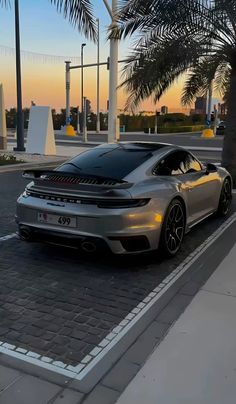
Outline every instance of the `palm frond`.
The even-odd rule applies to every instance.
[[[50,0],[52,4],[56,6],[58,11],[63,14],[65,18],[68,18],[72,25],[78,28],[80,32],[84,32],[85,36],[95,41],[97,36],[96,26],[93,15],[93,10],[92,5],[90,0]]]
[[[195,64],[201,55],[202,50],[200,43],[193,43],[190,38],[182,37],[178,37],[174,38],[164,39],[158,43],[152,44],[148,43],[134,50],[128,59],[123,71],[123,81],[121,85],[130,94],[126,104],[126,109],[130,109],[134,110],[140,102],[152,95],[155,103],[173,83],[176,79]]]
[[[0,0],[0,6],[5,7],[10,7],[10,0]]]
[[[197,63],[188,75],[182,92],[182,96],[181,101],[184,106],[191,105],[194,100],[197,96],[201,96],[205,94],[208,90],[211,83],[214,79],[220,62],[219,61],[220,55],[213,55],[215,56],[210,56],[200,59],[198,65]]]
[[[230,84],[231,68],[228,62],[224,61],[222,62],[221,62],[217,68],[215,75],[214,84],[215,91],[217,91],[223,98],[227,97],[227,92],[228,94]]]
[[[117,37],[125,37],[132,34],[137,31],[142,35],[148,32],[162,29],[163,30],[171,29],[176,30],[176,28],[189,29],[210,35],[214,34],[215,39],[224,44],[231,43],[235,43],[236,37],[229,24],[229,18],[222,20],[222,11],[212,6],[213,2],[210,0],[137,0],[124,1],[119,2],[121,7],[118,16],[119,26],[110,34]],[[222,2],[227,0],[218,0]]]

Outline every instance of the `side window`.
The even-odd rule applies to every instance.
[[[153,173],[156,175],[169,176],[182,174],[186,173],[186,168],[185,170],[186,162],[186,158],[188,154],[187,152],[183,151],[177,151],[172,153],[159,162],[155,169]]]
[[[186,164],[186,168],[185,166],[186,173],[191,173],[198,172],[202,170],[202,168],[200,164],[191,154],[187,153]]]
[[[190,154],[185,151],[177,151],[172,153],[158,163],[153,172],[154,175],[171,176],[197,172],[202,170],[202,168],[198,161]]]

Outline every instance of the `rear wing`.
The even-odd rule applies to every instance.
[[[36,179],[42,177],[43,180],[43,176],[47,176],[48,175],[53,174],[56,172],[53,170],[42,170],[38,169],[32,170],[28,169],[30,170],[25,170],[22,175],[23,178],[30,179]]]
[[[24,179],[32,180],[39,184],[46,183],[50,183],[56,185],[65,185],[69,186],[82,185],[93,185],[102,186],[128,188],[132,185],[126,181],[114,178],[95,175],[87,175],[79,173],[78,174],[74,173],[70,173],[61,171],[51,170],[41,170],[35,169],[37,170],[25,170],[22,175]]]

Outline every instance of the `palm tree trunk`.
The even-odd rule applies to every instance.
[[[225,132],[222,157],[222,166],[226,168],[229,171],[233,178],[234,185],[236,188],[236,67],[232,67],[230,82],[230,88],[229,92],[228,101],[227,126]]]

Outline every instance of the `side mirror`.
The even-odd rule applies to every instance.
[[[217,168],[214,164],[210,163],[209,162],[206,166],[206,174],[209,175],[211,173],[217,172]]]

